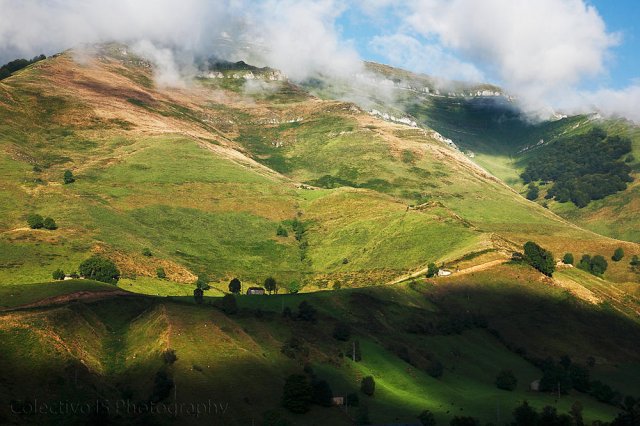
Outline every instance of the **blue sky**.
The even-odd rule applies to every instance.
[[[592,0],[591,2],[597,9],[605,21],[610,30],[621,33],[622,39],[620,45],[612,49],[613,55],[609,70],[610,78],[606,81],[614,88],[622,88],[633,83],[634,79],[640,79],[640,0]]]
[[[584,3],[593,6],[605,23],[607,32],[616,34],[619,38],[618,43],[608,49],[604,62],[604,72],[594,77],[589,77],[580,82],[579,87],[588,90],[595,90],[605,88],[620,90],[637,83],[640,78],[640,0],[589,0]],[[389,56],[372,46],[372,41],[376,36],[392,34],[406,27],[397,11],[397,7],[392,5],[391,7],[381,8],[381,13],[371,14],[359,7],[348,7],[343,14],[339,16],[336,23],[345,41],[351,42],[362,58],[376,62],[389,63],[409,69],[413,68],[410,64],[394,63],[390,60]],[[500,84],[500,78],[490,72],[484,74],[485,80],[494,83]],[[421,72],[421,68],[411,70]],[[454,55],[450,49],[444,49]],[[415,31],[409,31],[415,35]]]

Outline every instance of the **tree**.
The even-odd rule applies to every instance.
[[[417,416],[422,426],[436,426],[436,423],[435,418],[432,412],[428,410],[425,410],[422,412]]]
[[[591,272],[591,256],[587,254],[584,254],[581,258],[580,262],[577,264],[578,268],[584,270],[588,272]]]
[[[555,269],[555,263],[553,254],[549,251],[544,249],[534,242],[530,241],[524,244],[524,251],[525,259],[530,265],[544,274],[550,277],[552,276]]]
[[[450,421],[449,425],[452,426],[480,426],[480,424],[479,420],[469,416],[456,416]]]
[[[43,228],[44,224],[44,220],[42,216],[38,214],[30,214],[27,218],[27,222],[30,228],[33,229],[38,229]]]
[[[595,255],[591,260],[591,273],[595,275],[603,275],[607,269],[608,265],[607,262],[604,257],[600,255]]]
[[[612,255],[612,260],[616,262],[621,261],[624,256],[624,250],[620,247],[614,251],[613,257]]]
[[[513,411],[514,424],[517,426],[538,426],[539,422],[539,415],[535,409],[530,406],[526,400],[519,406]]]
[[[439,271],[439,269],[435,263],[430,263],[428,266],[428,268],[426,276],[429,278],[433,277],[437,275]]]
[[[53,279],[56,280],[64,280],[65,276],[65,275],[64,271],[60,269],[56,269],[52,274]]]
[[[517,386],[517,379],[514,374],[511,370],[502,370],[497,376],[495,382],[496,386],[500,389],[511,391],[515,390]]]
[[[276,235],[280,237],[288,237],[288,233],[286,229],[281,225],[279,225],[276,232]]]
[[[335,339],[341,341],[347,341],[350,339],[351,335],[351,330],[348,324],[347,324],[343,322],[338,322],[335,326],[332,334]]]
[[[436,359],[432,359],[434,360],[431,360],[426,368],[426,372],[432,377],[434,378],[438,378],[442,377],[444,371],[444,367],[442,363]]]
[[[308,412],[312,399],[312,389],[305,375],[297,374],[291,374],[286,380],[283,388],[282,405],[291,412],[300,414]]]
[[[76,181],[75,180],[75,179],[71,170],[67,170],[64,172],[63,179],[64,184],[70,184]]]
[[[569,265],[573,265],[574,261],[574,257],[572,253],[566,253],[563,258],[563,263]]]
[[[530,183],[528,189],[526,196],[527,199],[532,201],[536,200],[539,196],[539,187],[533,183]]]
[[[268,277],[264,282],[264,286],[265,288],[269,293],[270,294],[275,291],[277,292],[277,284],[276,280],[272,277]]]
[[[174,364],[178,359],[175,350],[169,348],[164,351],[162,355],[163,360],[165,364],[170,365]]]
[[[570,412],[573,419],[573,424],[576,426],[584,426],[584,422],[582,414],[583,408],[582,404],[577,401],[572,404]]]
[[[636,266],[640,266],[640,260],[638,256],[639,255],[633,255],[631,261],[630,260],[630,265],[634,267]]]
[[[238,309],[235,296],[232,294],[225,294],[223,298],[222,299],[222,309],[225,314],[230,315],[236,314],[238,311]]]
[[[204,293],[202,289],[197,287],[197,288],[194,289],[193,293],[194,299],[197,304],[202,304],[203,302],[203,297]]]
[[[197,288],[201,289],[202,291],[206,291],[210,289],[211,288],[208,282],[209,281],[207,276],[203,275],[199,275],[195,284]]]
[[[153,255],[152,251],[148,248],[144,248],[142,251],[142,254],[147,257],[152,257]]]
[[[306,301],[302,301],[298,307],[298,313],[297,317],[299,320],[311,322],[316,322],[317,318],[317,312],[315,307]]]
[[[43,228],[49,230],[54,230],[58,228],[58,227],[53,218],[49,217],[48,217],[44,219],[43,224]]]
[[[373,377],[374,376],[367,376],[362,379],[361,384],[361,390],[364,394],[369,396],[373,396],[375,392],[375,381]]]
[[[312,394],[313,402],[318,405],[326,407],[332,406],[333,400],[333,393],[331,388],[328,382],[324,380],[316,380],[312,382]]]
[[[228,288],[230,293],[239,294],[241,291],[241,281],[237,278],[233,278],[229,283],[229,284]]]
[[[158,267],[156,270],[157,277],[160,279],[165,279],[166,277],[166,273],[163,267]]]
[[[80,274],[86,278],[107,283],[116,284],[120,277],[120,272],[115,263],[108,259],[95,255],[81,263],[78,270]]]

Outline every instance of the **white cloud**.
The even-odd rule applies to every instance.
[[[439,45],[435,43],[422,43],[417,39],[405,34],[399,33],[387,36],[377,36],[373,38],[370,44],[374,52],[388,59],[390,64],[417,72],[441,77],[449,79],[476,82],[482,82],[484,78],[483,73],[471,63],[464,62],[447,52]]]
[[[158,54],[165,55],[161,62],[166,64],[167,47],[206,54],[216,54],[237,59],[257,56],[272,66],[278,67],[293,78],[304,78],[308,73],[317,71],[342,73],[359,69],[359,57],[352,47],[342,41],[334,22],[342,10],[339,3],[333,0],[212,0],[112,0],[107,2],[100,0],[32,0],[26,1],[0,0],[0,60],[7,61],[19,56],[34,56],[42,52],[49,54],[85,43],[116,41],[132,43],[147,41],[145,50],[156,63],[159,59]],[[226,42],[221,43],[222,34],[228,35]],[[153,52],[149,44],[156,48]]]
[[[456,52],[461,58],[471,61],[489,73],[495,74],[509,90],[514,91],[533,105],[546,101],[556,101],[557,95],[573,90],[584,80],[605,73],[608,50],[619,41],[618,35],[607,32],[604,22],[594,7],[588,5],[582,0],[483,0],[416,0],[410,7],[410,12],[406,19],[413,29],[423,36],[436,41],[446,48]]]
[[[576,113],[588,113],[596,111],[605,116],[622,117],[640,123],[640,82],[620,90],[606,89],[602,89],[594,91],[583,91],[579,92],[572,98],[565,102],[565,108],[569,111]]]

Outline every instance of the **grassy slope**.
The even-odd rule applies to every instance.
[[[234,425],[260,420],[265,409],[278,409],[281,386],[287,373],[300,372],[304,363],[310,364],[318,376],[329,381],[336,395],[356,391],[361,376],[374,375],[377,386],[375,398],[361,397],[375,422],[411,422],[422,409],[431,409],[442,422],[458,414],[471,414],[485,421],[495,421],[497,405],[502,421],[509,420],[512,409],[526,398],[535,406],[553,405],[565,413],[576,400],[584,403],[586,420],[610,419],[617,410],[574,392],[556,402],[554,396],[528,392],[528,383],[540,376],[540,371],[507,347],[535,357],[564,354],[581,363],[591,354],[598,360],[593,375],[606,374],[606,381],[621,389],[633,390],[637,330],[629,332],[624,320],[610,318],[606,310],[584,305],[554,286],[539,286],[537,274],[519,266],[504,266],[499,270],[477,274],[472,280],[452,278],[436,286],[418,283],[299,295],[239,297],[240,314],[227,316],[211,306],[138,298],[2,314],[0,356],[5,367],[2,378],[14,400],[37,397],[46,402],[61,397],[92,400],[96,392],[104,397],[117,398],[126,395],[134,400],[143,399],[152,392],[154,373],[165,368],[177,383],[178,401],[205,401],[210,398],[229,407],[225,414],[212,420]],[[414,334],[404,330],[411,322],[430,323],[463,314],[469,310],[482,313],[500,340],[474,325],[461,332]],[[356,364],[338,354],[350,350],[350,343],[337,342],[330,337],[336,319],[350,323],[362,346],[363,360]],[[299,424],[350,424],[347,415],[338,408],[315,408],[305,416],[283,414]],[[282,305],[295,308],[302,299],[310,302],[320,310],[320,321],[314,325],[281,318]],[[280,354],[280,346],[292,335],[298,336],[309,349],[309,355],[292,360]],[[512,368],[520,382],[515,392],[498,391],[492,382],[501,368]],[[438,359],[446,366],[443,377],[435,380],[424,372],[426,357]],[[172,367],[163,367],[160,354],[169,347],[175,350],[179,360]],[[37,360],[45,359],[51,383],[41,390],[36,385],[44,373]],[[543,317],[552,322],[561,315],[564,321],[556,323],[554,333],[538,329]],[[408,347],[411,365],[396,355],[396,348]],[[184,418],[188,425],[210,420]],[[505,277],[504,282],[495,282],[496,273]],[[60,422],[59,416],[40,420]],[[536,307],[524,313],[520,306]],[[16,384],[25,373],[29,379]]]
[[[295,283],[314,285],[319,278],[363,284],[385,281],[433,261],[446,261],[494,243],[497,232],[518,243],[537,237],[543,227],[552,238],[562,234],[562,246],[577,240],[610,246],[615,243],[568,227],[544,210],[525,201],[454,152],[429,138],[422,131],[377,121],[348,104],[314,99],[292,86],[273,81],[273,91],[245,94],[242,84],[227,88],[226,81],[202,81],[190,89],[157,91],[149,83],[149,71],[108,51],[102,62],[76,66],[69,55],[43,61],[4,81],[0,109],[3,129],[1,161],[8,166],[1,192],[7,200],[0,239],[0,282],[8,283],[45,281],[57,266],[71,273],[91,251],[102,252],[116,260],[126,277],[154,276],[157,267],[163,267],[172,281],[190,282],[202,271],[223,282],[238,274],[244,281],[260,282],[271,273],[286,287]],[[25,229],[25,216],[31,211],[54,217],[61,228],[55,232]],[[296,217],[305,223],[304,247],[292,237],[276,238],[275,229]],[[357,189],[310,190],[297,188],[296,182],[315,182],[327,175]],[[63,170],[72,168],[78,180],[70,185],[61,185]],[[266,169],[231,148],[235,147],[279,173]],[[147,259],[140,254],[145,247],[153,248],[154,256]],[[408,205],[430,202],[417,210],[407,210]],[[610,279],[622,279],[615,270]]]

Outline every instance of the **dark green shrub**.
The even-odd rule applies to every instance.
[[[527,199],[533,201],[537,199],[539,195],[539,188],[536,184],[530,183],[528,189],[526,196]]]
[[[166,277],[166,273],[163,267],[158,267],[156,270],[157,277],[160,279],[165,279]]]
[[[142,254],[147,257],[152,257],[153,255],[152,251],[148,248],[144,248],[142,251]]]
[[[435,418],[432,412],[428,410],[424,410],[424,411],[420,413],[417,417],[420,422],[422,426],[436,426],[436,423]]]
[[[375,392],[375,381],[373,377],[374,376],[367,376],[362,379],[361,384],[361,392],[369,396],[373,396]]]
[[[64,280],[65,276],[65,275],[64,271],[60,269],[56,269],[52,274],[53,279],[58,280]]]
[[[437,275],[439,271],[439,269],[435,263],[430,263],[428,266],[428,270],[426,276],[429,278],[433,277]]]
[[[624,256],[624,251],[623,249],[619,247],[614,252],[613,257],[612,255],[612,260],[616,262],[621,261]]]
[[[276,232],[276,235],[280,237],[288,237],[288,231],[281,225],[279,225]]]
[[[48,217],[44,219],[43,224],[43,228],[49,230],[54,230],[58,228],[58,227],[53,218],[49,217]]]
[[[552,276],[555,269],[555,262],[553,254],[549,251],[544,249],[534,242],[528,241],[524,246],[524,251],[525,259],[530,265],[544,274],[550,277]]]
[[[229,284],[228,288],[230,293],[239,294],[241,291],[241,281],[237,278],[233,278],[229,283]]]
[[[563,263],[569,265],[573,265],[574,261],[574,257],[572,253],[566,253],[563,258]]]
[[[64,172],[63,179],[64,184],[70,184],[76,181],[75,180],[75,179],[71,170],[67,170]]]
[[[43,228],[44,224],[44,220],[42,216],[38,214],[30,214],[27,218],[27,223],[31,229],[38,229]]]

